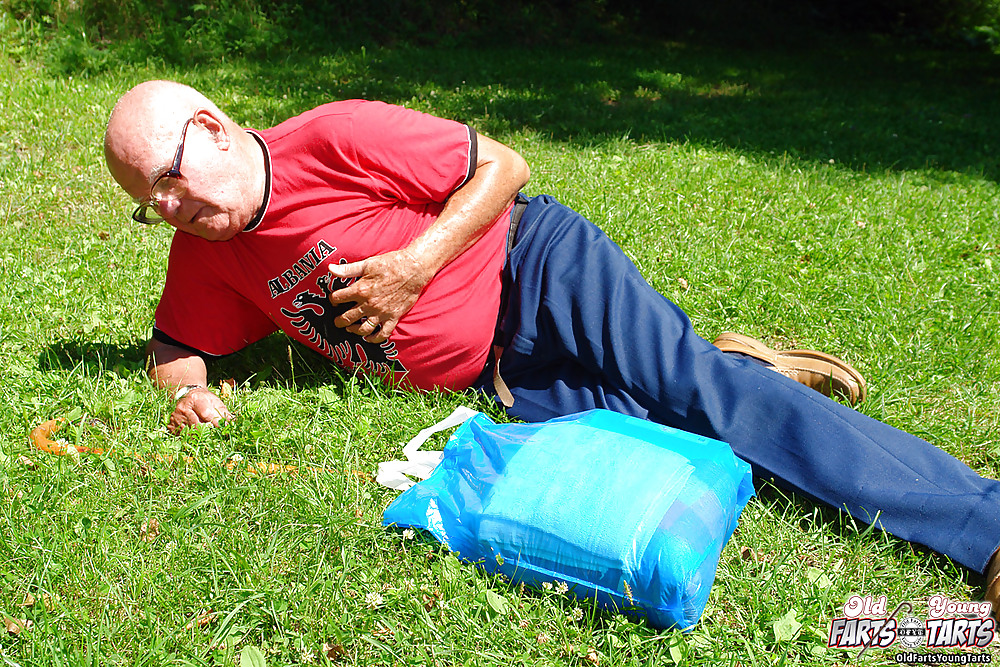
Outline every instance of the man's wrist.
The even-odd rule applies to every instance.
[[[190,393],[198,389],[206,389],[207,387],[201,384],[188,384],[178,388],[174,394],[173,399],[175,403],[179,402],[183,398]]]

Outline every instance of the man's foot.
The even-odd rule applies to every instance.
[[[758,340],[734,332],[724,332],[717,337],[713,344],[724,352],[738,352],[755,358],[770,364],[773,370],[828,396],[833,395],[841,397],[853,406],[866,398],[867,392],[866,382],[860,373],[850,365],[838,358],[821,352],[801,349],[778,351],[771,349]]]

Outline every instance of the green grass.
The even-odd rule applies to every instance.
[[[483,576],[433,545],[381,529],[381,512],[394,496],[366,477],[418,430],[462,403],[488,408],[478,397],[404,394],[337,372],[311,353],[276,336],[220,364],[212,379],[235,378],[234,424],[170,437],[164,427],[170,404],[145,381],[142,354],[164,273],[170,232],[130,224],[128,202],[104,170],[100,142],[104,122],[118,94],[147,77],[175,78],[199,87],[239,121],[259,128],[331,99],[366,95],[460,119],[521,151],[533,167],[529,193],[551,193],[594,220],[622,245],[654,286],[688,311],[702,336],[733,328],[784,346],[811,346],[842,354],[869,378],[871,394],[862,412],[929,439],[987,475],[998,475],[997,242],[1000,166],[995,126],[1000,110],[995,60],[894,47],[816,44],[810,51],[732,50],[689,44],[446,53],[404,47],[300,56],[268,63],[228,61],[181,71],[156,64],[106,62],[99,72],[65,74],[40,52],[15,48],[16,24],[0,20],[0,472],[0,614],[33,624],[21,633],[0,633],[0,665],[228,665],[253,646],[272,664],[714,665],[843,664],[852,656],[824,647],[829,622],[852,592],[920,602],[935,592],[966,600],[981,595],[981,579],[939,557],[767,487],[749,505],[723,557],[705,617],[692,633],[659,632],[551,591],[527,592]],[[27,433],[44,419],[68,417],[63,436],[77,445],[106,449],[101,456],[57,457],[33,450]],[[299,466],[300,474],[259,477],[223,465],[234,456]]]

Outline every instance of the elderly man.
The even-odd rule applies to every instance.
[[[838,358],[807,350],[778,352],[739,334],[722,334],[713,346],[695,334],[685,313],[650,287],[627,258],[598,228],[548,196],[522,197],[530,171],[519,154],[461,124],[378,102],[346,101],[323,105],[261,132],[242,129],[199,92],[174,82],[153,81],[136,86],[121,98],[110,116],[104,150],[112,176],[138,203],[132,219],[146,225],[164,221],[176,228],[150,348],[152,382],[172,391],[176,406],[170,422],[173,430],[232,417],[218,396],[207,389],[206,360],[234,352],[279,329],[345,367],[373,372],[415,389],[483,389],[515,416],[532,422],[600,406],[726,441],[760,475],[906,539],[926,545],[978,572],[985,572],[1000,541],[1000,482],[984,478],[931,444],[862,415],[813,389],[855,402],[864,398],[864,379]]]

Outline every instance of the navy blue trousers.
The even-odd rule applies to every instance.
[[[499,325],[500,371],[515,400],[507,414],[531,422],[594,408],[605,408],[728,442],[736,454],[751,464],[756,476],[774,480],[777,485],[839,509],[903,539],[925,545],[980,573],[1000,543],[1000,482],[982,477],[963,463],[925,441],[866,416],[749,359],[722,352],[696,334],[684,312],[650,286],[620,248],[593,224],[549,196],[532,197],[521,219],[515,244],[508,258],[508,300]],[[478,388],[496,396],[485,373]]]

